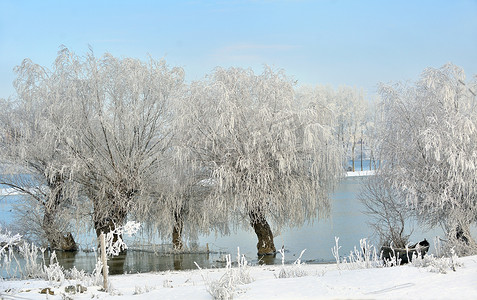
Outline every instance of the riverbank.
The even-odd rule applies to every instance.
[[[252,283],[235,285],[234,299],[355,299],[477,299],[477,286],[475,282],[477,275],[477,256],[457,258],[455,271],[447,265],[437,263],[422,267],[407,265],[396,267],[361,269],[351,269],[346,265],[327,264],[317,265],[284,265],[247,267],[243,272],[251,277]],[[184,271],[173,271],[150,273],[117,275],[108,277],[112,289],[108,292],[102,292],[100,286],[86,286],[87,291],[71,293],[65,291],[69,286],[80,287],[81,281],[65,280],[61,283],[41,280],[0,281],[0,299],[200,299],[213,299],[207,290],[228,272],[225,268]],[[290,276],[305,275],[304,277],[277,278],[286,273]],[[40,294],[42,290],[50,294]]]

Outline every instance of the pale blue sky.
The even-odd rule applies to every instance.
[[[85,55],[90,44],[98,57],[107,51],[118,57],[146,58],[148,54],[155,58],[165,58],[169,65],[185,67],[187,81],[199,79],[218,66],[231,66],[250,67],[261,73],[263,63],[283,69],[301,84],[329,84],[336,86],[341,84],[362,87],[370,93],[376,92],[376,83],[404,80],[414,80],[425,67],[436,67],[451,62],[464,68],[468,76],[477,74],[477,0],[387,1],[330,0],[326,1],[284,0],[174,1],[47,1],[0,0],[0,98],[6,98],[14,93],[12,82],[16,76],[12,69],[26,57],[44,66],[51,67],[61,44],[80,55]]]

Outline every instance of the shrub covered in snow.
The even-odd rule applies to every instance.
[[[285,265],[285,253],[284,255],[285,250],[283,248],[279,250],[279,252],[282,256],[282,264],[278,276],[276,275],[279,278],[291,278],[307,276],[308,275],[306,271],[302,268],[303,263],[301,262],[301,258],[304,253],[306,249],[303,250],[293,264],[289,265]]]
[[[204,280],[207,282],[207,290],[211,296],[212,295],[214,299],[220,300],[233,299],[234,295],[238,289],[238,285],[241,285],[250,283],[254,280],[250,275],[248,267],[248,262],[243,254],[241,257],[239,247],[237,253],[237,268],[232,268],[231,254],[226,255],[226,272],[218,280],[210,281],[206,275],[203,275]],[[200,270],[201,268],[197,264],[196,265]]]
[[[335,257],[338,268],[353,269],[374,268],[378,267],[382,267],[386,264],[378,253],[374,245],[370,244],[366,239],[361,239],[359,249],[355,247],[353,251],[350,251],[350,255],[347,257],[341,258],[339,254],[339,250],[342,246],[339,246],[339,237],[335,237],[335,245],[332,249],[333,256]]]
[[[336,261],[338,269],[345,269],[349,270],[354,269],[377,268],[398,266],[401,264],[401,260],[396,256],[389,259],[384,259],[381,252],[379,255],[375,247],[364,239],[360,239],[360,249],[355,248],[351,251],[349,256],[342,258],[339,255],[339,250],[342,246],[339,246],[339,237],[335,238],[336,245],[331,249]],[[458,261],[458,257],[455,251],[452,248],[449,255],[435,256],[433,254],[421,255],[417,255],[416,253],[410,254],[410,266],[424,268],[431,272],[441,273],[445,274],[449,270],[456,271],[457,267],[461,267],[463,265]]]
[[[431,272],[446,274],[448,270],[456,271],[457,267],[461,267],[463,265],[458,261],[458,257],[453,249],[451,251],[451,255],[447,257],[435,257],[433,254],[422,257],[419,256],[415,257],[414,256],[411,264],[416,267],[425,268]]]

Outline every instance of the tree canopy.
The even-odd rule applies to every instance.
[[[384,105],[385,122],[382,134],[383,141],[382,148],[385,172],[393,185],[404,193],[406,201],[417,213],[421,220],[431,226],[440,224],[445,227],[451,242],[459,242],[475,248],[475,242],[471,240],[469,225],[477,221],[477,173],[475,140],[477,140],[477,111],[475,107],[475,80],[467,83],[464,72],[461,68],[448,64],[439,69],[429,68],[422,73],[420,80],[413,85],[398,84],[393,86],[383,85],[381,89]]]
[[[267,217],[278,228],[289,225],[298,225],[315,217],[317,213],[326,214],[330,205],[328,194],[336,183],[341,171],[341,153],[328,118],[323,118],[324,113],[311,103],[304,107],[299,107],[296,102],[292,81],[282,72],[275,72],[266,67],[262,74],[256,75],[250,70],[238,68],[217,68],[212,75],[202,81],[192,83],[189,91],[181,104],[180,122],[188,133],[183,150],[183,158],[207,172],[214,191],[207,197],[211,207],[226,214],[233,211],[239,223],[244,217],[249,218],[252,225],[264,224]]]

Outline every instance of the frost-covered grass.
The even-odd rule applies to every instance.
[[[339,238],[335,237],[335,245],[331,250],[336,260],[336,265],[338,269],[343,270],[378,268],[395,267],[401,265],[401,260],[396,257],[392,257],[389,259],[383,259],[382,254],[377,250],[375,246],[371,244],[365,239],[361,239],[359,248],[355,247],[348,256],[341,257],[339,253],[340,246],[339,245]],[[457,268],[463,266],[458,262],[458,258],[453,248],[449,250],[449,255],[443,255],[445,254],[435,256],[432,254],[427,254],[422,257],[422,256],[414,254],[409,254],[408,260],[412,262],[409,265],[420,268],[426,268],[428,271],[433,272],[446,274],[450,270],[455,272]],[[437,253],[442,253],[443,249],[437,242],[435,248],[436,247]]]
[[[210,280],[206,271],[204,271],[196,264],[199,269],[204,272],[202,275],[204,279],[207,283],[207,290],[213,299],[222,300],[233,299],[235,294],[240,292],[240,286],[250,283],[254,280],[250,275],[247,261],[244,255],[240,256],[240,250],[238,247],[237,252],[237,267],[235,268],[232,267],[232,262],[230,254],[226,256],[226,264],[225,273],[217,280]]]
[[[290,278],[308,276],[307,272],[301,267],[305,264],[301,262],[301,260],[302,256],[306,250],[306,249],[303,250],[293,264],[289,265],[285,265],[285,251],[282,247],[282,249],[278,250],[282,257],[282,264],[279,272],[277,276],[277,278]]]
[[[101,284],[102,280],[101,270],[102,266],[101,262],[97,259],[97,264],[92,273],[87,273],[82,270],[78,270],[74,267],[71,269],[66,270],[59,264],[55,252],[50,253],[49,264],[46,263],[45,256],[45,249],[23,241],[20,245],[9,245],[6,251],[0,251],[0,269],[2,273],[2,277],[0,277],[0,281],[6,281],[3,276],[12,280],[27,280],[34,279],[45,280],[56,286],[60,286],[70,280],[76,280],[87,286]]]
[[[386,266],[391,266],[387,261],[383,261],[379,253],[376,249],[374,245],[370,244],[366,239],[361,239],[359,248],[355,247],[353,251],[350,252],[349,256],[345,257],[340,257],[339,250],[342,246],[339,246],[339,237],[335,237],[335,246],[331,250],[336,261],[338,269],[355,269],[372,268],[376,268]]]
[[[13,235],[9,231],[2,232],[0,227],[0,263],[1,279],[7,278],[18,279],[30,279],[34,278],[46,280],[50,283],[57,285],[61,285],[67,280],[76,280],[87,286],[101,284],[103,281],[102,271],[103,265],[100,259],[96,259],[96,266],[92,273],[87,273],[82,270],[77,270],[74,266],[72,269],[66,270],[60,265],[57,259],[55,250],[49,255],[49,264],[46,263],[45,256],[46,249],[38,247],[35,245],[22,240],[22,238],[19,234]],[[122,238],[118,238],[117,241],[113,241],[113,234],[119,235],[126,234],[134,234],[141,225],[135,222],[128,222],[125,226],[119,227],[106,235],[106,255],[111,256],[119,255],[120,250],[128,249]]]

